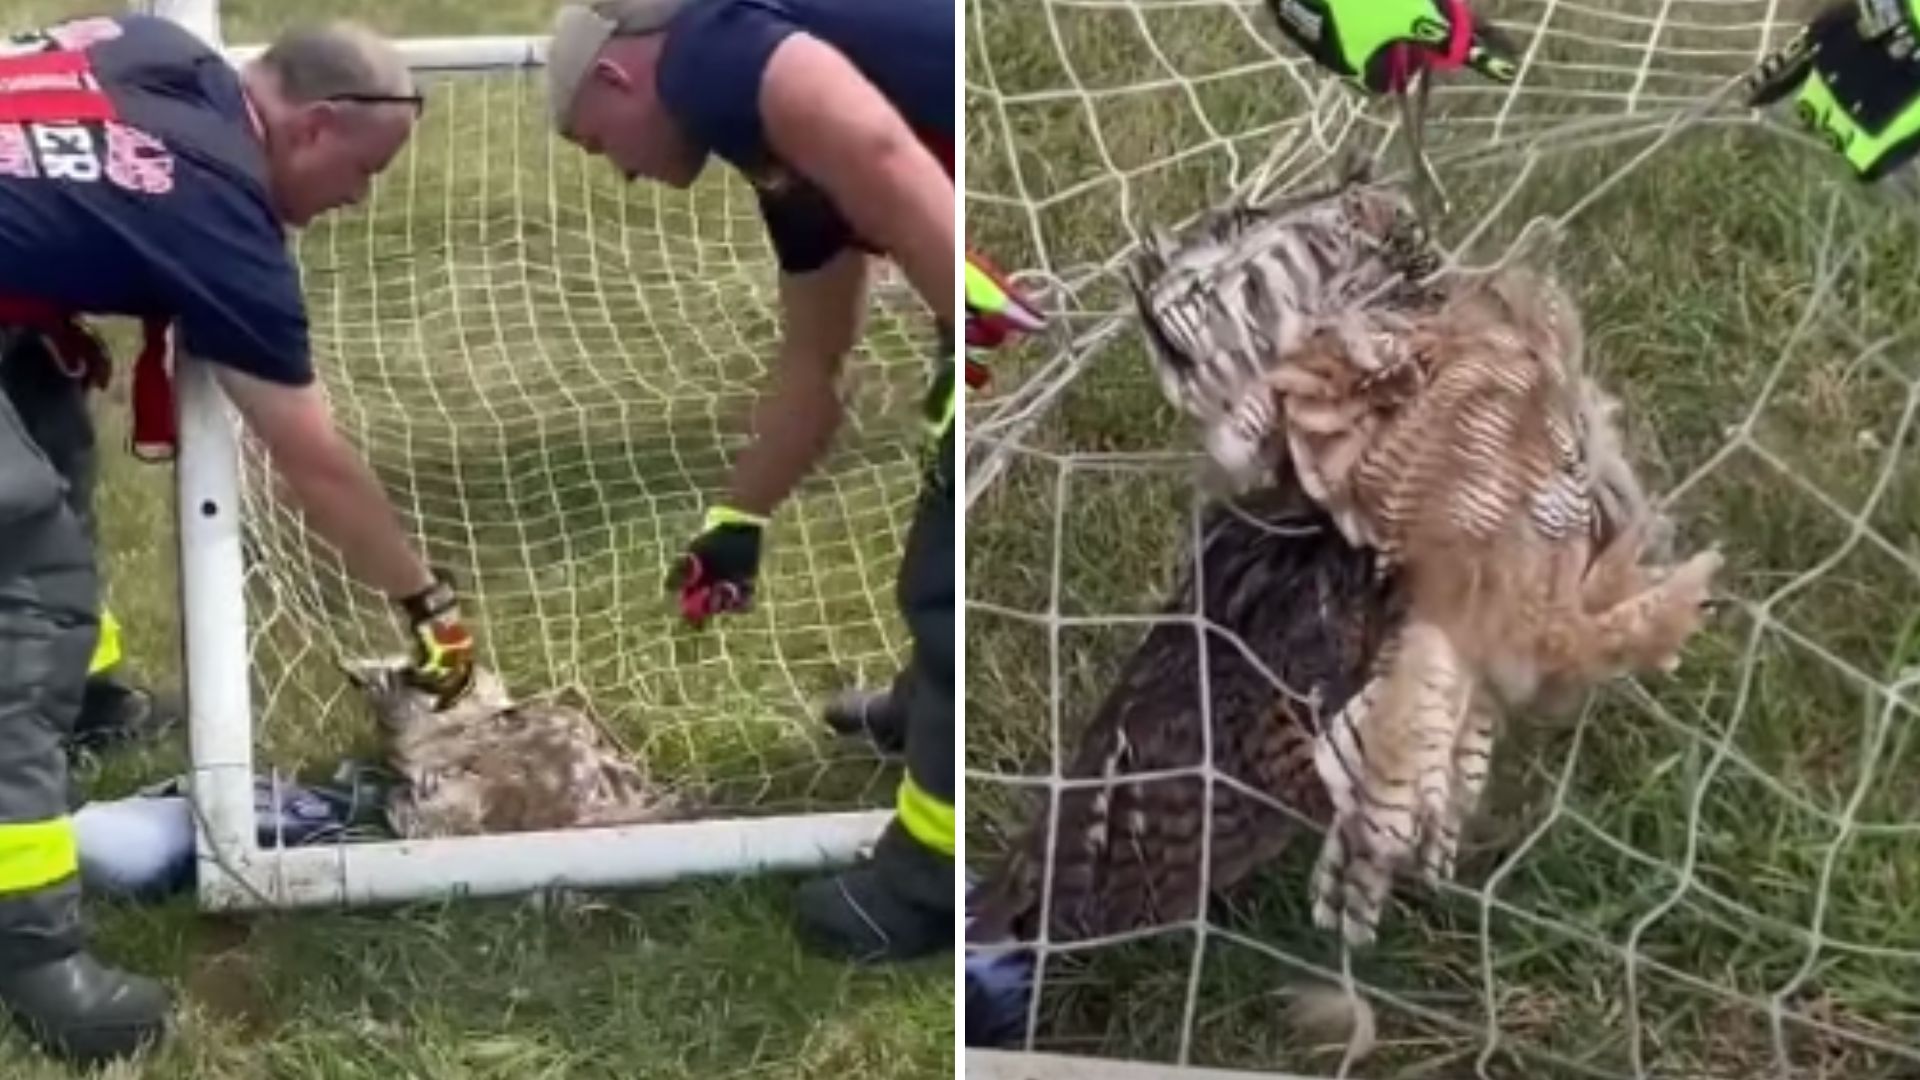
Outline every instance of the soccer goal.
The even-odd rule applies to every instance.
[[[585,701],[656,780],[699,807],[692,819],[648,826],[297,845],[262,831],[255,779],[297,773],[323,780],[341,758],[378,759],[371,716],[338,671],[341,661],[397,653],[405,641],[385,600],[350,582],[337,558],[274,498],[271,476],[202,365],[183,357],[176,372],[183,431],[177,470],[200,902],[209,909],[351,905],[568,887],[605,887],[843,864],[879,835],[899,770],[867,747],[834,740],[815,718],[822,699],[840,686],[886,686],[906,648],[893,608],[893,573],[918,486],[916,408],[934,338],[902,285],[886,282],[850,377],[849,425],[831,459],[775,522],[756,612],[697,631],[682,626],[663,579],[723,481],[776,344],[775,277],[750,190],[717,170],[688,193],[630,185],[549,134],[539,78],[543,39],[406,40],[403,46],[430,98],[416,135],[364,205],[316,224],[294,241],[310,302],[316,365],[342,428],[365,452],[434,562],[454,572],[483,655],[517,696],[566,691]],[[189,0],[149,5],[222,47],[217,4]],[[259,48],[231,46],[236,63]]]
[[[1469,829],[1457,877],[1437,891],[1403,880],[1372,948],[1350,951],[1311,924],[1307,883],[1321,836],[1309,826],[1262,872],[1205,900],[1194,919],[1108,935],[968,951],[1032,965],[1026,990],[1000,988],[1015,1031],[967,1058],[973,1076],[1897,1077],[1919,1069],[1920,807],[1913,782],[1920,708],[1920,339],[1919,233],[1905,192],[1856,187],[1836,157],[1786,119],[1744,109],[1733,82],[1794,33],[1812,6],[1776,0],[1490,0],[1473,5],[1504,28],[1519,52],[1518,82],[1503,87],[1462,71],[1434,90],[1425,142],[1451,205],[1439,231],[1456,269],[1521,258],[1557,271],[1583,309],[1591,371],[1624,400],[1628,453],[1691,549],[1712,541],[1728,553],[1724,605],[1673,675],[1610,684],[1566,719],[1521,719],[1501,736],[1488,797]],[[1025,285],[1055,317],[1045,337],[997,358],[994,386],[968,403],[966,830],[969,871],[978,876],[1067,789],[1113,784],[1063,771],[1091,717],[1153,625],[1206,627],[1199,611],[1165,610],[1207,520],[1197,432],[1164,401],[1132,310],[1124,269],[1152,228],[1173,229],[1234,198],[1256,201],[1329,185],[1346,151],[1382,152],[1380,173],[1407,176],[1398,112],[1320,76],[1253,0],[990,0],[967,7],[967,238]],[[1370,1046],[1301,1032],[1284,1019],[1300,991],[1355,995],[1375,1019]],[[1244,782],[1201,760],[1152,779],[1194,777],[1259,798]],[[1184,722],[1209,716],[1203,690]]]

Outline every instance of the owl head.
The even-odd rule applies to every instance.
[[[453,705],[437,709],[437,695],[414,686],[406,676],[408,661],[403,657],[346,660],[340,664],[346,679],[365,695],[376,718],[391,737],[416,736],[438,728],[463,726],[511,707],[512,702],[499,675],[487,668],[476,667],[471,690]]]

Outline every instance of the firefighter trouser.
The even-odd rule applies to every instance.
[[[35,336],[0,329],[0,538],[0,697],[0,968],[13,968],[67,955],[82,946],[76,845],[68,808],[67,768],[63,745],[78,713],[98,630],[98,594],[89,505],[93,475],[93,436],[82,385],[59,371]]]
[[[98,640],[89,665],[89,676],[97,676],[109,672],[118,666],[123,656],[120,624],[110,611],[102,609]]]
[[[925,469],[924,482],[902,560],[897,597],[913,642],[910,663],[895,684],[895,693],[905,692],[907,772],[898,793],[899,824],[920,844],[950,858],[955,850],[956,826],[953,804],[955,780],[955,538],[954,444],[950,395],[944,417],[935,416],[934,452]]]

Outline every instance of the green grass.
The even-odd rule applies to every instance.
[[[1594,369],[1626,402],[1629,445],[1650,485],[1668,492],[1688,543],[1718,542],[1730,556],[1725,588],[1739,600],[1697,643],[1677,676],[1606,689],[1583,721],[1530,722],[1503,739],[1497,777],[1453,892],[1401,888],[1378,947],[1355,959],[1355,977],[1380,995],[1382,1049],[1356,1076],[1473,1076],[1479,1056],[1496,1076],[1776,1076],[1767,1002],[1781,990],[1794,1076],[1906,1077],[1920,1058],[1920,919],[1912,727],[1920,702],[1908,675],[1920,589],[1920,399],[1914,216],[1856,190],[1808,143],[1742,125],[1697,127],[1598,195],[1551,252],[1584,308]],[[1007,267],[1045,269],[1072,288],[1057,335],[1006,358],[998,389],[1015,388],[1072,334],[1093,334],[1127,308],[1114,263],[1146,228],[1174,224],[1217,200],[1287,137],[1306,99],[1227,5],[1155,9],[988,2],[969,21],[969,239]],[[968,520],[969,603],[1041,617],[1056,590],[1067,615],[1140,615],[1162,604],[1180,560],[1196,496],[1187,464],[1123,458],[1195,450],[1190,430],[1159,395],[1137,333],[1123,326],[1026,434]],[[1037,1039],[1040,1047],[1150,1059],[1242,1068],[1331,1073],[1340,1057],[1291,1042],[1279,1017],[1303,963],[1339,970],[1338,952],[1307,920],[1305,876],[1318,844],[1306,843],[1212,911],[1194,1001],[1188,1002],[1196,936],[1186,931],[1054,961]],[[986,774],[1041,776],[1049,769],[1048,701],[1057,695],[1066,743],[1100,698],[1139,628],[1066,629],[1060,637],[1057,684],[1042,626],[975,606],[968,613],[968,767]],[[1490,220],[1469,260],[1490,261],[1532,220],[1563,214],[1650,144],[1647,130],[1592,149],[1546,151],[1524,176],[1518,154],[1468,159],[1500,97],[1463,76],[1435,101],[1454,123],[1436,134],[1454,204],[1449,238]],[[1603,51],[1574,37],[1642,35],[1663,4],[1614,0],[1559,10],[1544,56],[1608,67],[1553,70],[1509,120],[1508,140],[1611,112],[1635,82],[1640,50]],[[1737,52],[1738,28],[1767,13],[1761,3],[1729,9],[1674,4],[1663,48]],[[1010,785],[969,781],[969,862],[981,867],[1032,805]],[[1684,70],[1670,57],[1648,74],[1644,93],[1697,96],[1743,61],[1703,55]],[[1542,4],[1508,2],[1492,12],[1537,21]],[[1292,184],[1318,180],[1296,162]]]
[[[521,692],[576,686],[661,778],[730,813],[886,805],[898,768],[820,738],[809,712],[828,689],[889,678],[905,644],[890,590],[916,479],[911,454],[924,327],[891,302],[875,315],[866,351],[850,364],[851,423],[828,463],[782,516],[765,569],[761,612],[700,635],[679,628],[660,581],[722,478],[774,340],[771,262],[747,191],[719,169],[687,196],[619,184],[611,170],[546,137],[536,79],[518,75],[434,83],[427,122],[365,207],[317,225],[299,239],[319,366],[343,428],[367,450],[409,523],[460,579],[486,658]],[[948,957],[896,970],[855,970],[803,954],[785,923],[794,880],[772,876],[552,901],[491,901],[361,912],[205,918],[186,900],[146,908],[89,902],[103,956],[164,977],[181,996],[180,1032],[139,1074],[156,1077],[931,1077],[952,1075],[953,995]],[[260,765],[324,776],[340,758],[376,752],[369,725],[332,670],[335,658],[399,648],[389,615],[256,484],[248,489],[251,617],[261,636],[252,667]],[[124,456],[124,377],[100,408],[105,473],[99,496],[111,605],[127,626],[129,666],[148,683],[178,689],[180,642],[171,474]],[[300,5],[301,16],[351,15],[402,37],[545,32],[549,3],[342,2]],[[90,765],[80,779],[93,797],[110,797],[185,768],[184,736]],[[262,42],[290,17],[285,4],[227,3],[223,32],[232,43]],[[0,10],[19,29],[99,4],[8,2]],[[16,1039],[0,1049],[5,1077],[63,1076]]]

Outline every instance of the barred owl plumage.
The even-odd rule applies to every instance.
[[[514,702],[495,672],[479,669],[473,689],[455,705],[436,711],[432,697],[411,687],[402,676],[401,660],[349,664],[347,674],[363,691],[386,739],[387,761],[403,779],[387,810],[396,833],[408,839],[645,823],[680,816],[679,800],[654,785],[639,765],[623,756],[587,710],[556,701]]]
[[[1386,284],[1361,295],[1331,284],[1382,272],[1380,222],[1399,222],[1397,196],[1377,189],[1348,189],[1320,206],[1267,220],[1258,241],[1240,236],[1232,259],[1161,252],[1148,262],[1211,265],[1221,276],[1189,278],[1171,295],[1152,280],[1140,293],[1163,378],[1176,388],[1206,384],[1220,402],[1198,410],[1194,393],[1173,400],[1207,426],[1223,415],[1266,417],[1264,462],[1291,471],[1352,543],[1376,551],[1408,601],[1407,624],[1377,659],[1376,674],[1319,739],[1315,758],[1336,816],[1312,882],[1316,922],[1361,945],[1371,940],[1395,873],[1416,862],[1429,881],[1451,876],[1460,829],[1482,793],[1497,727],[1507,713],[1565,699],[1618,674],[1671,667],[1700,622],[1720,556],[1709,550],[1677,565],[1645,562],[1665,533],[1621,450],[1612,401],[1583,373],[1581,321],[1571,299],[1547,276],[1510,268],[1415,289]],[[1263,260],[1250,247],[1288,253],[1327,229],[1356,230],[1360,239],[1314,249],[1348,254],[1355,266]],[[1236,296],[1251,286],[1287,293],[1277,300],[1207,300],[1208,290]],[[1249,279],[1236,265],[1286,265],[1294,272]],[[1218,356],[1220,342],[1253,343],[1242,355]],[[1208,311],[1205,334],[1190,333],[1196,307]],[[1219,245],[1202,232],[1183,241],[1206,251]],[[1370,212],[1327,211],[1354,205],[1379,207]]]

